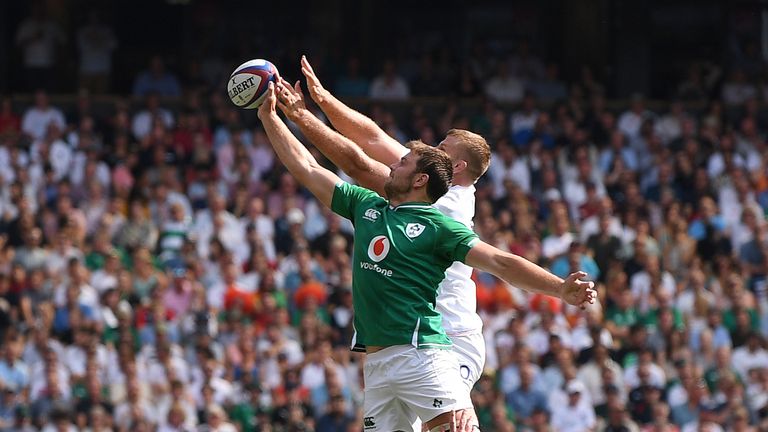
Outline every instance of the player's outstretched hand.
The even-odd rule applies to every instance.
[[[277,106],[289,119],[295,122],[300,119],[300,117],[306,113],[306,105],[304,100],[304,96],[301,90],[300,82],[298,80],[293,87],[284,78],[280,78],[277,85],[277,89],[276,93],[277,97]]]
[[[596,301],[597,293],[594,287],[594,282],[581,280],[589,275],[585,272],[579,271],[570,274],[562,283],[561,298],[568,303],[575,306],[580,306],[583,310],[588,304],[592,304]]]
[[[258,117],[263,121],[271,114],[275,113],[276,104],[277,100],[275,92],[275,86],[273,82],[270,82],[268,85],[267,94],[265,99],[259,107],[258,110]]]
[[[323,87],[320,81],[316,75],[312,67],[305,56],[303,54],[301,61],[302,72],[305,76],[307,81],[307,86],[310,96],[315,103],[320,104],[324,102],[327,96],[327,92]]]
[[[457,410],[455,415],[456,421],[456,432],[477,432],[479,429],[479,422],[476,415],[474,409],[470,408],[468,409]]]

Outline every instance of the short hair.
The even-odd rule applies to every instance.
[[[489,166],[491,154],[490,148],[486,140],[478,134],[462,129],[450,129],[446,134],[446,136],[454,137],[458,139],[466,161],[468,174],[471,174],[472,180],[475,181],[481,177],[487,170]]]
[[[416,168],[415,172],[427,174],[429,178],[427,183],[426,190],[429,200],[433,203],[445,194],[452,184],[453,172],[453,166],[450,157],[443,151],[433,147],[429,146],[418,140],[407,142],[406,146],[413,153],[419,157],[416,163]]]

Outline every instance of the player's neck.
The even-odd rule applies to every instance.
[[[464,179],[466,180],[455,180],[453,183],[454,186],[460,186],[467,187],[471,186],[476,183],[474,181],[468,180]]]
[[[466,187],[471,186],[475,183],[471,180],[463,176],[455,176],[452,182],[453,185]]]

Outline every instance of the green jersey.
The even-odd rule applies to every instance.
[[[355,228],[353,266],[353,293],[355,338],[352,343],[353,349],[359,350],[366,345],[377,346],[412,345],[418,348],[449,348],[451,343],[442,326],[442,317],[435,308],[438,286],[445,276],[445,270],[455,261],[463,262],[468,252],[478,240],[477,235],[463,224],[447,217],[427,203],[405,203],[395,207],[390,206],[388,201],[371,190],[340,182],[335,189],[332,201],[332,211],[352,221]]]

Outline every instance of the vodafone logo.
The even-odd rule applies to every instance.
[[[375,262],[379,262],[383,260],[387,255],[390,249],[390,241],[386,236],[380,235],[373,238],[370,243],[368,249],[368,255],[371,260]]]

